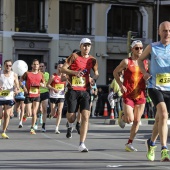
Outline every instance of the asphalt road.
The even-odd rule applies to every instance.
[[[64,170],[68,169],[83,170],[107,170],[111,169],[122,170],[136,170],[138,169],[153,170],[170,169],[169,162],[160,162],[160,144],[158,139],[157,143],[158,147],[156,153],[156,160],[152,162],[147,161],[146,154],[145,141],[151,134],[152,125],[142,124],[134,142],[134,147],[138,148],[138,152],[125,152],[125,144],[129,136],[130,125],[126,126],[123,130],[118,127],[118,125],[106,125],[103,118],[96,118],[90,119],[89,131],[87,137],[87,139],[85,143],[90,152],[86,153],[81,153],[78,151],[79,137],[75,129],[73,132],[73,136],[70,140],[66,138],[66,119],[63,117],[60,128],[60,134],[54,134],[55,124],[55,119],[47,119],[47,123],[46,127],[47,131],[46,133],[42,133],[39,128],[36,135],[30,135],[29,131],[31,119],[28,119],[25,123],[23,128],[21,129],[18,128],[18,122],[19,122],[17,118],[12,118],[10,122],[7,133],[11,139],[0,139],[0,170],[20,170],[18,169],[28,170],[41,169],[39,170],[55,169],[59,169]]]

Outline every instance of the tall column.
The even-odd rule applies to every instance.
[[[93,13],[92,24],[93,22],[92,28],[94,28],[93,33],[95,36],[95,47],[94,45],[95,50],[95,54],[97,53],[99,57],[96,56],[97,59],[99,64],[99,75],[100,74],[98,82],[103,85],[106,84],[106,68],[107,59],[106,57],[102,57],[102,54],[106,54],[107,52],[107,10],[109,7],[109,5],[107,4],[101,4],[97,3],[93,5],[93,10],[92,8]],[[100,66],[101,64],[102,66],[101,68]],[[106,15],[103,15],[104,14]]]
[[[3,24],[3,45],[2,49],[3,47],[2,53],[3,51],[3,62],[7,59],[13,59],[13,49],[14,43],[11,37],[12,33],[14,30],[15,13],[15,0],[11,1],[12,0],[3,0],[3,18],[2,16]]]
[[[59,57],[59,0],[52,0],[48,2],[49,11],[48,12],[48,32],[51,37],[53,37],[53,38],[50,44],[49,45],[51,49],[50,58],[50,71],[51,73],[55,72],[54,65],[59,60],[58,55]]]

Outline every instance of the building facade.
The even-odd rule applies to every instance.
[[[38,60],[47,62],[48,70],[51,73],[55,72],[55,64],[62,58],[68,57],[74,49],[79,49],[79,43],[82,38],[86,37],[91,39],[93,44],[92,43],[91,55],[95,56],[98,60],[100,77],[99,76],[98,84],[104,85],[108,83],[108,78],[112,76],[113,69],[118,65],[120,61],[128,56],[127,51],[127,32],[132,30],[133,39],[141,39],[145,46],[157,38],[156,29],[160,21],[169,20],[168,15],[160,15],[164,12],[169,13],[169,9],[170,1],[140,0],[133,0],[129,1],[123,0],[90,0],[86,1],[80,0],[0,0],[0,63],[3,63],[7,59],[11,59],[15,61],[20,59],[26,61],[30,69],[32,60],[36,58]]]

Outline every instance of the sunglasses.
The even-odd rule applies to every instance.
[[[6,67],[12,67],[12,65],[6,65]]]
[[[43,67],[45,66],[41,66],[39,67]]]
[[[144,48],[142,47],[135,47],[134,49],[136,50],[140,50],[138,49],[142,50]]]

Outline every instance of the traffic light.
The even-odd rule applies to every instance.
[[[131,51],[131,42],[137,39],[134,38],[139,36],[138,33],[139,32],[129,31],[128,30],[127,37],[127,52],[129,55],[130,57]]]

